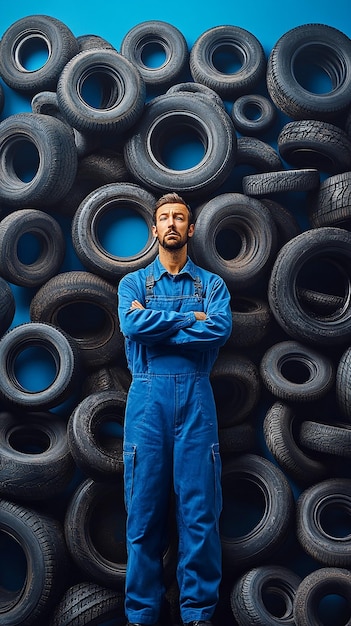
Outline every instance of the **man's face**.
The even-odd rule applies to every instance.
[[[187,244],[188,238],[192,236],[194,231],[194,224],[189,224],[189,213],[187,207],[179,203],[163,204],[157,211],[156,216],[156,223],[153,227],[153,234],[157,237],[160,244],[164,249],[171,250],[176,250],[180,249]]]

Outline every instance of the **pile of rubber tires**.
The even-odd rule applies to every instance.
[[[158,251],[151,230],[154,199],[169,189],[180,192],[193,206],[197,225],[189,248],[194,261],[224,277],[232,294],[233,332],[210,374],[217,407],[223,471],[223,511],[220,528],[223,550],[223,582],[214,622],[217,626],[351,624],[351,197],[351,41],[345,34],[327,25],[306,24],[286,32],[267,55],[256,36],[237,26],[218,26],[207,30],[190,47],[180,30],[165,22],[144,22],[127,32],[118,49],[97,34],[77,37],[61,21],[49,16],[28,16],[10,26],[0,39],[0,111],[7,97],[3,84],[27,98],[32,110],[2,118],[0,128],[0,625],[71,626],[124,623],[123,592],[126,560],[122,444],[125,401],[130,382],[117,315],[117,283],[125,273],[150,263]],[[128,255],[114,254],[105,243],[112,222],[127,211],[144,221],[148,233],[141,248]],[[163,619],[167,626],[179,623],[175,577],[176,533],[170,508],[170,540],[163,558],[167,591]],[[30,72],[24,62],[27,47],[38,43],[48,51],[46,63]],[[199,149],[199,159],[178,165],[172,155],[172,146],[191,142]],[[161,47],[165,62],[154,68],[145,63],[149,46]],[[28,306],[28,322],[13,324],[18,298]],[[307,69],[313,67],[329,82],[327,88],[316,89]],[[230,52],[239,66],[226,73],[220,62]]]

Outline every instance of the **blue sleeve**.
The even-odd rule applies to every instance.
[[[121,279],[118,290],[118,312],[121,330],[125,337],[145,345],[151,345],[161,342],[165,342],[170,336],[175,334],[181,329],[189,327],[195,323],[196,319],[193,312],[181,313],[173,311],[168,312],[149,309],[140,310],[138,309],[130,310],[132,300],[138,300],[141,304],[145,305],[145,293],[134,276],[130,274]]]
[[[207,350],[211,348],[219,348],[226,342],[230,335],[232,327],[232,314],[230,304],[230,294],[222,278],[216,277],[216,279],[210,287],[210,291],[205,303],[206,320],[202,321],[198,321],[190,327],[180,329],[166,340],[168,345],[181,345],[185,348],[200,350]]]

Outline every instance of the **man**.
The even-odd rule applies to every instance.
[[[121,329],[126,339],[126,357],[133,376],[126,409],[124,438],[125,496],[127,515],[127,540],[128,558],[126,578],[126,612],[129,626],[157,625],[163,594],[163,558],[172,484],[174,489],[179,542],[177,573],[180,595],[180,614],[185,626],[209,626],[218,600],[218,590],[221,577],[221,547],[218,527],[222,503],[217,418],[209,375],[219,350],[231,332],[230,294],[221,278],[195,265],[188,256],[187,243],[194,232],[191,210],[182,198],[173,192],[159,198],[155,208],[153,232],[159,243],[159,255],[149,266],[123,277],[119,286],[119,316]]]

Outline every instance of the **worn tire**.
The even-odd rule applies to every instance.
[[[68,444],[77,466],[88,476],[98,481],[116,481],[116,475],[123,472],[123,433],[124,415],[126,400],[126,393],[119,391],[98,391],[84,398],[76,407],[70,417],[67,426]],[[105,427],[109,427],[110,434],[104,432]]]
[[[183,195],[195,197],[204,195],[218,188],[228,177],[235,162],[237,148],[236,135],[231,119],[224,109],[206,96],[197,95],[187,92],[175,92],[158,96],[146,104],[141,120],[135,127],[131,136],[125,143],[124,152],[126,165],[136,182],[158,193],[171,189]],[[169,142],[182,140],[185,135],[188,140],[189,134],[196,137],[204,148],[204,154],[198,163],[185,169],[176,169],[165,161],[165,148]]]
[[[128,58],[138,69],[146,85],[152,88],[166,88],[178,81],[188,65],[189,53],[186,40],[180,30],[171,24],[160,20],[149,20],[140,23],[131,28],[125,35],[121,41],[120,50],[121,54]],[[159,66],[154,67],[147,64],[144,59],[149,49],[156,48],[162,50],[165,58]]]
[[[29,112],[15,114],[10,116],[0,123],[0,200],[10,207],[31,208],[52,205],[60,200],[69,191],[76,175],[78,159],[73,135],[67,124],[53,117]],[[24,157],[24,164],[20,163]]]
[[[23,553],[26,572],[23,582],[19,581],[19,587],[10,590],[3,587],[0,588],[0,621],[3,626],[36,626],[41,619],[45,620],[49,619],[49,612],[58,601],[63,591],[69,565],[68,555],[61,526],[57,521],[22,505],[1,498],[0,503],[0,529],[3,543],[8,544],[7,559],[17,559],[19,546]]]
[[[58,328],[47,323],[35,322],[27,322],[10,329],[0,340],[0,367],[2,374],[0,380],[0,394],[8,406],[25,408],[29,411],[45,410],[56,407],[69,398],[75,387],[79,373],[79,357],[77,348],[73,341]],[[27,350],[34,348],[41,350],[51,357],[55,370],[54,374],[49,384],[44,387],[34,391],[25,387],[17,377],[17,362],[20,356],[25,354]]]
[[[134,184],[121,182],[102,186],[91,193],[82,201],[72,220],[72,240],[74,248],[83,265],[89,270],[114,283],[125,273],[139,269],[150,263],[157,256],[157,240],[152,233],[153,217],[153,212],[156,199],[151,193]],[[148,237],[142,249],[133,255],[123,257],[115,255],[104,248],[99,235],[99,227],[105,218],[112,215],[117,216],[119,207],[122,213],[126,208],[134,212],[145,221],[148,229]]]
[[[350,571],[342,568],[323,567],[308,574],[301,582],[296,592],[294,607],[294,617],[296,626],[318,626],[323,623],[320,618],[320,605],[334,596],[341,597],[346,606],[346,617],[347,621],[342,621],[346,626],[350,626],[351,622],[349,618],[351,610],[351,575]],[[334,610],[333,618],[337,617]]]
[[[229,461],[223,465],[222,482],[224,501],[220,530],[224,569],[230,572],[244,570],[262,563],[276,554],[286,540],[290,530],[293,516],[294,504],[291,488],[283,472],[268,460],[255,454],[245,454]],[[238,500],[236,510],[240,510],[245,517],[245,503],[263,505],[260,517],[252,528],[244,533],[240,527],[241,534],[235,535],[235,525],[230,511],[233,505],[233,498]],[[228,505],[228,513],[225,511]],[[227,520],[229,525],[226,527]]]
[[[53,611],[50,619],[49,626],[91,626],[104,623],[108,620],[124,617],[124,594],[120,591],[101,586],[92,582],[78,582],[66,590],[60,601]]]
[[[343,173],[331,176],[322,181],[318,190],[310,194],[308,209],[308,213],[310,224],[314,228],[329,226],[344,228],[351,231],[351,170]]]
[[[41,501],[63,492],[73,476],[75,466],[68,446],[66,426],[62,418],[50,413],[35,413],[31,412],[27,414],[6,413],[2,412],[0,416],[0,437],[1,455],[0,478],[0,493],[8,498],[23,501]]]
[[[59,78],[57,86],[57,96],[59,106],[70,125],[80,131],[90,133],[109,132],[120,133],[129,130],[136,122],[143,112],[145,97],[145,84],[136,67],[126,58],[113,49],[101,48],[92,48],[79,53],[66,64]],[[101,99],[97,106],[86,97],[84,90],[84,84],[87,80],[95,78],[100,81]]]
[[[30,306],[30,317],[33,322],[44,322],[55,325],[72,337],[77,346],[83,363],[88,369],[92,369],[115,360],[124,350],[124,341],[119,326],[117,314],[117,289],[104,279],[91,273],[83,271],[72,271],[58,274],[41,286],[32,299]]]
[[[315,190],[319,187],[320,181],[319,173],[317,169],[309,168],[311,169],[302,169],[275,171],[247,175],[243,177],[242,184],[244,194],[251,196],[269,196],[270,194],[292,192],[303,192]]]
[[[289,117],[293,119],[315,119],[327,121],[334,121],[344,115],[349,108],[351,99],[351,41],[346,35],[337,29],[326,25],[316,23],[298,26],[286,32],[275,44],[268,58],[267,71],[267,86],[271,98],[278,108]],[[330,91],[320,94],[310,91],[300,76],[302,67],[310,67],[314,64],[329,76],[331,84]]]
[[[197,217],[195,231],[191,241],[191,250],[197,263],[220,275],[236,293],[246,291],[265,276],[273,261],[277,245],[277,234],[274,221],[268,209],[257,200],[238,193],[225,193],[217,196],[208,201],[202,208]],[[231,259],[221,255],[217,247],[220,235],[225,237],[229,233],[235,237],[231,247],[234,253]]]
[[[350,506],[350,496],[351,480],[346,478],[331,478],[312,485],[299,496],[296,507],[296,519],[297,537],[305,552],[318,562],[331,567],[343,567],[350,568],[351,560],[351,539],[349,534],[345,532],[340,532],[340,513],[348,518]]]
[[[76,38],[70,29],[62,22],[56,18],[45,15],[30,15],[15,21],[3,34],[0,41],[0,74],[7,85],[16,90],[26,92],[37,92],[45,90],[55,91],[58,79],[65,65],[72,57],[78,53],[78,44]],[[29,44],[33,45],[37,41],[42,45],[44,41],[48,54],[46,62],[36,70],[29,70],[22,65],[23,52]]]
[[[233,614],[239,626],[273,626],[286,625],[295,626],[293,609],[296,591],[301,581],[301,577],[286,567],[275,565],[264,565],[254,568],[240,576],[234,584],[230,594],[230,598]]]
[[[193,44],[190,53],[190,70],[194,81],[204,84],[214,90],[223,98],[232,99],[246,93],[252,92],[253,89],[263,77],[266,69],[266,60],[263,48],[258,39],[250,32],[237,26],[225,25],[210,28],[200,35]],[[218,66],[217,57],[224,47],[230,50],[239,67],[236,72],[228,73]]]
[[[278,323],[291,338],[304,342],[321,346],[346,345],[351,339],[351,303],[349,295],[351,291],[351,276],[347,273],[351,254],[351,234],[343,229],[327,227],[304,231],[285,244],[278,253],[271,272],[268,290],[268,297],[271,309]],[[332,294],[342,296],[343,305],[328,313],[316,316],[315,312],[307,306],[302,306],[303,302],[299,297],[299,288],[307,285],[301,283],[305,274],[318,266],[318,270],[314,283],[316,291],[328,293],[330,289]],[[318,282],[322,279],[322,285],[318,289]]]
[[[55,218],[45,212],[35,209],[19,209],[4,217],[0,224],[0,274],[11,283],[25,287],[36,287],[42,285],[59,271],[64,259],[66,246],[63,231]],[[31,235],[39,246],[38,256],[28,262],[22,260],[18,246],[22,237]]]
[[[245,94],[236,99],[233,104],[231,111],[231,116],[237,131],[244,135],[250,136],[254,136],[262,134],[271,128],[276,121],[277,111],[272,102],[266,97],[259,94]]]
[[[335,374],[333,363],[327,356],[316,350],[299,342],[286,340],[275,344],[267,349],[260,362],[260,376],[267,389],[276,397],[287,402],[295,402],[302,403],[316,401],[324,397],[334,384]]]
[[[14,295],[10,286],[4,279],[0,277],[0,337],[8,330],[13,320],[15,313],[16,307],[16,303]]]

